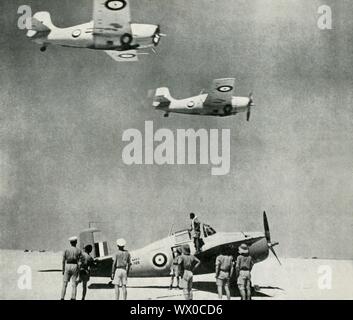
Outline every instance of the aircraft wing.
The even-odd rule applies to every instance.
[[[227,105],[231,105],[232,103],[232,97],[235,90],[235,79],[233,78],[227,78],[225,79],[217,79],[213,81],[211,89],[204,103],[205,108],[206,107],[215,108],[222,108]]]
[[[122,62],[134,62],[138,61],[137,51],[135,50],[121,51],[117,51],[107,50],[109,51],[105,51],[108,55],[112,57],[115,61]]]
[[[94,0],[94,10],[93,14],[94,28],[94,36],[113,37],[120,36],[126,33],[131,34],[131,27],[130,23],[131,21],[129,0]]]

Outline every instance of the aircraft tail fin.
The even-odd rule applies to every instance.
[[[100,232],[100,230],[93,228],[82,231],[79,236],[80,248],[82,250],[88,245],[92,245],[92,257],[95,258],[104,257],[109,255],[108,245],[109,244],[105,241],[96,242],[94,234]]]
[[[28,37],[33,37],[38,33],[49,33],[52,29],[56,28],[55,27],[52,22],[51,17],[49,12],[38,12],[31,18],[29,18],[31,22],[31,27],[27,34]]]
[[[154,97],[153,104],[154,107],[158,107],[169,106],[172,101],[174,100],[171,95],[169,89],[165,87],[161,88],[159,88],[157,89]]]

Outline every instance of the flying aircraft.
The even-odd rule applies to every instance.
[[[168,117],[170,113],[177,113],[193,115],[218,116],[223,117],[231,116],[243,112],[247,112],[247,121],[250,121],[251,112],[251,108],[255,106],[252,94],[247,97],[241,97],[233,96],[235,89],[235,78],[226,78],[224,79],[217,79],[213,81],[210,92],[206,94],[203,90],[198,96],[180,100],[172,98],[169,89],[165,87],[159,88],[156,91],[153,102],[153,106],[158,110],[165,112],[165,117]]]
[[[46,51],[48,45],[56,45],[65,47],[94,49],[104,51],[116,61],[138,61],[138,54],[148,54],[148,52],[140,52],[140,50],[151,48],[154,52],[164,34],[162,34],[158,25],[131,23],[130,8],[129,0],[94,0],[93,9],[93,21],[87,23],[66,28],[59,28],[53,25],[49,12],[38,12],[31,18],[31,27],[27,34],[28,38],[41,45],[41,52]]]
[[[268,258],[269,252],[271,250],[280,264],[280,262],[273,248],[279,244],[271,241],[270,229],[265,211],[263,215],[264,232],[248,232],[218,233],[209,225],[203,224],[201,230],[204,243],[201,253],[195,254],[193,239],[189,230],[182,230],[171,234],[167,237],[151,244],[139,250],[131,251],[132,265],[129,277],[136,277],[141,278],[148,277],[166,277],[170,275],[170,269],[176,250],[181,247],[189,246],[192,254],[194,254],[200,259],[201,263],[200,267],[195,272],[195,274],[206,274],[213,273],[216,258],[222,250],[228,252],[236,257],[239,247],[242,243],[246,243],[249,247],[250,254],[254,259],[256,264]],[[97,263],[92,272],[92,276],[97,277],[106,277],[110,279],[113,260],[113,256],[108,254],[108,247],[107,242],[99,242],[95,243],[94,236],[99,230],[95,228],[90,228],[80,233],[80,247],[82,248],[87,245],[92,245],[94,249],[92,254]]]

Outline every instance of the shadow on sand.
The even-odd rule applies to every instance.
[[[215,282],[200,281],[196,281],[193,285],[193,289],[200,291],[208,292],[210,293],[217,294],[217,288]],[[268,286],[266,287],[255,287],[257,288],[252,287],[252,293],[254,297],[272,297],[272,296],[259,291],[259,290],[263,289],[268,290],[284,290],[277,287],[272,287]],[[114,289],[114,285],[110,282],[108,283],[95,283],[89,285],[89,289],[97,290],[110,289]],[[128,285],[128,288],[141,289],[157,289],[164,290],[169,289],[169,286],[157,285],[153,286],[149,285],[144,286],[142,285],[131,285],[133,286]],[[237,287],[233,285],[231,288],[231,293],[232,297],[240,297],[240,295]],[[175,288],[174,290],[179,290]],[[182,292],[182,290],[179,291]]]
[[[193,287],[195,289],[201,291],[217,294],[217,287],[215,283],[216,282],[209,282],[205,281],[207,282],[194,282]],[[271,287],[265,287],[267,288],[262,287],[258,287],[257,286],[256,291],[254,287],[252,287],[252,293],[253,297],[268,297],[270,298],[271,296],[262,292],[258,291],[260,289],[269,289]],[[240,299],[240,294],[238,289],[235,285],[231,285],[231,296],[234,297],[239,297]],[[270,289],[273,289],[277,289],[277,288],[272,288]],[[283,289],[278,288],[281,290]]]

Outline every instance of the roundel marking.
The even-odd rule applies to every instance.
[[[127,4],[126,0],[109,0],[105,2],[105,4],[106,8],[110,10],[117,11],[121,10],[125,8]]]
[[[136,57],[136,55],[131,53],[122,53],[124,54],[120,54],[119,57],[125,59],[131,59]]]
[[[220,92],[228,92],[233,90],[233,87],[231,86],[221,86],[216,89]]]
[[[162,253],[159,253],[154,256],[152,261],[155,266],[159,268],[161,268],[165,266],[167,264],[168,260],[167,256],[166,255]]]
[[[72,37],[77,38],[81,35],[81,30],[79,29],[77,29],[72,32]]]

